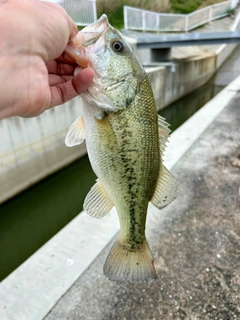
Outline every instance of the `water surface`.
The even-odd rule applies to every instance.
[[[0,205],[0,281],[23,262],[32,254],[52,237],[78,214],[82,211],[82,207],[85,196],[94,183],[96,178],[92,170],[87,155],[67,167],[48,177],[32,187],[21,193],[19,195]]]

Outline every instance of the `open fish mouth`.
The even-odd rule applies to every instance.
[[[81,30],[81,32],[88,33],[92,33],[96,32],[101,33],[103,32],[110,27],[110,25],[107,17],[104,13],[97,21],[92,23]]]
[[[71,39],[64,52],[71,58],[76,61],[76,62],[81,68],[91,67],[90,58],[89,56],[93,53],[96,53],[106,47],[106,41],[104,36],[110,27],[107,16],[104,14],[99,20],[89,25],[80,31],[75,37]]]

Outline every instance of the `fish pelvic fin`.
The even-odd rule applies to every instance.
[[[150,282],[157,278],[156,272],[154,267],[153,258],[146,239],[145,239],[143,243],[139,245],[136,250],[130,250],[119,241],[116,242],[109,253],[103,268],[105,276],[112,281],[119,281],[142,282]]]
[[[101,218],[108,214],[113,207],[114,206],[109,197],[103,185],[100,180],[97,180],[97,181],[91,189],[87,195],[84,201],[83,208],[89,215],[95,218]]]
[[[82,116],[81,116],[75,120],[70,127],[66,137],[65,139],[65,143],[67,147],[70,147],[81,144],[84,141],[85,137],[85,126],[84,121]]]
[[[168,170],[163,164],[161,164],[155,192],[151,200],[152,204],[159,209],[163,208],[172,202],[177,196],[178,188],[178,184],[176,179]]]

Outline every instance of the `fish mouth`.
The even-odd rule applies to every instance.
[[[81,30],[80,32],[87,33],[96,33],[94,32],[100,33],[104,32],[106,29],[110,27],[110,25],[107,17],[104,13],[99,19],[91,24],[90,24]]]
[[[103,14],[100,19],[84,28],[74,37],[70,41],[65,49],[65,53],[77,63],[81,68],[91,67],[90,58],[91,53],[95,53],[103,49],[106,43],[104,35],[108,30],[111,27],[108,20],[107,15]]]

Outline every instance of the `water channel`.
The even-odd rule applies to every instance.
[[[67,167],[50,176],[17,196],[0,205],[0,254],[2,263],[0,269],[0,281],[5,277],[52,237],[78,214],[82,211],[82,207],[84,199],[94,182],[96,178],[92,170],[87,156],[84,156]],[[185,121],[223,88],[209,83],[205,85],[164,109],[160,113],[171,125],[172,132]]]
[[[3,279],[45,243],[77,215],[81,212],[84,199],[96,178],[92,170],[87,156],[84,156],[67,167],[48,177],[32,187],[6,202],[0,205],[0,255],[1,259],[0,270],[0,281]],[[240,46],[234,52],[212,80],[166,108],[159,113],[171,124],[172,132],[198,110],[213,97],[228,83],[233,80],[236,76],[227,66],[228,64],[232,65],[237,62],[240,56]],[[223,69],[223,74],[228,76],[227,79],[220,74]],[[225,82],[218,79],[226,79],[226,84]]]

